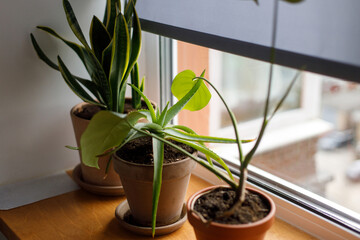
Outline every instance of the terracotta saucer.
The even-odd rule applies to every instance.
[[[124,195],[124,191],[122,186],[108,186],[94,185],[83,181],[82,177],[80,164],[75,167],[73,171],[72,176],[74,180],[80,187],[89,192],[100,195],[111,196],[120,196]]]
[[[152,231],[151,227],[146,227],[134,225],[133,224],[128,222],[127,220],[131,215],[129,207],[127,200],[124,200],[123,202],[118,205],[115,211],[115,216],[118,220],[121,226],[130,231],[141,235],[150,236],[152,235]],[[156,236],[168,234],[175,231],[181,227],[186,221],[187,219],[186,206],[184,203],[182,210],[180,218],[177,222],[164,226],[156,227]]]

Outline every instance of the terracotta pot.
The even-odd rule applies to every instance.
[[[108,162],[111,156],[100,157],[98,162],[100,169],[89,167],[83,164],[81,160],[81,152],[79,151],[80,156],[81,168],[81,172],[83,180],[88,183],[101,186],[117,186],[121,185],[121,181],[118,175],[114,169],[113,164],[110,165],[107,176],[105,178],[105,170]],[[83,133],[89,124],[90,120],[85,119],[77,116],[74,113],[87,106],[90,106],[91,104],[83,102],[83,103],[78,104],[72,108],[70,113],[74,130],[77,146],[80,146],[80,139]]]
[[[130,208],[131,214],[134,219],[139,225],[146,226],[151,226],[152,206],[153,174],[153,166],[133,163],[123,160],[114,153],[114,164],[115,170],[119,173],[127,199]],[[181,212],[183,206],[191,172],[197,164],[190,158],[186,158],[186,159],[176,162],[163,165],[162,180],[162,186],[158,205],[157,218],[157,226],[167,225],[175,222],[180,218]]]
[[[192,210],[195,202],[200,196],[213,189],[220,186],[211,186],[200,191],[192,195],[189,199],[187,203],[187,207],[188,219],[190,223],[193,227],[196,235],[197,240],[241,240],[260,240],[264,239],[266,232],[272,225],[275,219],[275,212],[276,208],[274,203],[272,199],[263,193],[255,189],[247,188],[248,191],[254,192],[259,194],[268,201],[271,209],[268,215],[264,218],[259,221],[253,223],[233,225],[229,224],[224,224],[213,222],[208,225],[204,224],[196,214]]]

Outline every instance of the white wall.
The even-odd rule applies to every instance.
[[[70,69],[82,76],[86,76],[84,69],[78,61],[74,61],[75,55],[69,55],[70,51],[63,51],[66,47],[59,41],[36,29],[36,25],[45,25],[53,28],[60,34],[71,40],[76,41],[67,24],[61,0],[22,0],[18,1],[8,0],[0,0],[0,141],[0,185],[21,180],[50,174],[64,169],[73,168],[78,162],[78,152],[66,149],[64,145],[75,145],[69,113],[71,107],[81,101],[72,93],[63,80],[59,72],[51,69],[37,57],[30,40],[30,33],[34,33],[39,43],[54,61],[59,53]],[[105,0],[70,0],[85,35],[87,35],[93,13],[102,19]]]

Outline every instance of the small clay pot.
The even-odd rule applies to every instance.
[[[119,173],[130,209],[133,218],[140,226],[151,226],[152,210],[153,173],[154,169],[153,165],[138,164],[126,161],[114,154],[113,156],[114,168]],[[196,162],[189,158],[185,158],[185,159],[163,165],[162,180],[162,184],[158,206],[157,217],[157,226],[163,226],[174,223],[179,220],[184,202],[186,193],[192,170],[196,167]]]
[[[117,173],[114,170],[113,165],[111,163],[106,177],[105,170],[108,162],[111,156],[110,155],[102,157],[100,157],[98,162],[100,169],[89,167],[83,164],[81,160],[81,152],[79,151],[80,156],[81,168],[81,174],[84,181],[91,184],[102,186],[121,186],[121,181]],[[79,117],[75,113],[82,109],[92,105],[84,102],[79,104],[78,104],[72,108],[70,113],[75,135],[77,146],[80,146],[80,140],[83,133],[86,129],[90,121],[86,119]]]
[[[260,195],[269,202],[270,210],[269,214],[264,218],[256,222],[247,224],[225,224],[213,222],[207,225],[202,222],[199,217],[193,211],[193,207],[196,201],[200,196],[213,189],[220,186],[212,186],[199,191],[192,195],[189,199],[187,203],[187,207],[188,219],[190,223],[193,227],[196,235],[197,240],[245,240],[263,240],[267,231],[269,230],[273,223],[275,219],[275,212],[276,208],[274,203],[272,199],[263,193],[255,189],[247,188],[248,191],[256,193]]]

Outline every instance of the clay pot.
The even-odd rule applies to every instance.
[[[264,239],[266,232],[272,225],[275,219],[275,212],[276,208],[274,203],[272,199],[263,193],[255,189],[247,188],[248,191],[254,192],[260,195],[269,202],[270,208],[271,208],[269,214],[264,218],[259,221],[253,223],[233,225],[229,224],[224,224],[212,222],[208,225],[204,224],[196,214],[192,210],[195,202],[200,196],[213,189],[219,186],[211,186],[200,191],[192,195],[189,199],[187,203],[187,207],[188,219],[190,223],[193,227],[196,235],[197,240],[241,240],[260,240]]]
[[[110,165],[106,178],[105,175],[105,170],[108,162],[111,156],[100,157],[98,162],[100,169],[89,167],[83,164],[81,160],[81,152],[79,151],[80,156],[81,168],[81,174],[84,181],[91,184],[102,186],[118,186],[122,184],[118,175],[114,169],[113,164]],[[83,133],[89,124],[90,120],[85,119],[78,116],[74,113],[78,112],[79,110],[91,105],[91,104],[83,102],[83,103],[78,104],[72,108],[70,113],[75,135],[77,146],[80,146],[80,139]]]
[[[113,160],[115,170],[119,173],[130,209],[133,218],[140,226],[151,226],[152,206],[153,176],[153,165],[146,165],[127,162],[114,154]],[[187,158],[183,160],[163,165],[162,180],[162,184],[158,206],[157,217],[157,226],[164,226],[175,222],[179,220],[184,202],[187,189],[190,178],[190,175],[197,163],[190,158]]]

